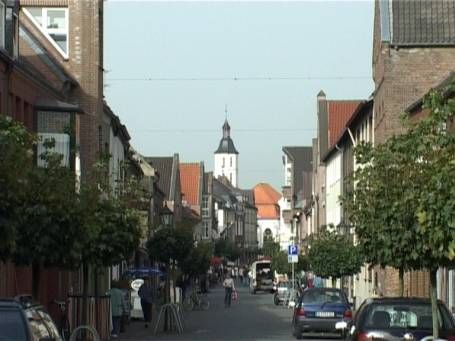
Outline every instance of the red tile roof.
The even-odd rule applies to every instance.
[[[334,146],[344,129],[346,124],[351,117],[355,110],[362,101],[358,100],[328,100],[328,129],[329,145],[329,149]]]
[[[260,183],[253,188],[254,193],[255,205],[258,210],[257,214],[259,219],[280,219],[280,213],[278,203],[282,195],[276,191],[272,186],[266,183]]]
[[[201,201],[201,198],[199,198],[200,191],[202,184],[201,185],[200,173],[201,171],[199,163],[180,163],[180,176],[182,192],[184,195],[183,199],[190,205],[200,205]]]

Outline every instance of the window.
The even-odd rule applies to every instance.
[[[61,7],[50,8],[34,7],[26,7],[24,12],[29,16],[48,38],[61,54],[66,58],[68,57],[68,9]]]
[[[230,160],[230,167],[232,167],[233,162],[233,158],[231,155]]]
[[[209,200],[208,196],[203,196],[202,203],[202,217],[205,218],[210,216],[209,201]]]
[[[3,2],[0,2],[0,46],[1,48],[5,48],[5,20],[6,16],[5,5]]]
[[[209,221],[205,220],[204,220],[203,224],[204,230],[204,238],[209,238]]]
[[[225,159],[223,156],[222,162],[222,166],[224,169],[225,165]]]

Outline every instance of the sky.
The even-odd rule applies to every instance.
[[[373,1],[351,1],[235,2],[231,1],[195,2],[120,1],[110,0],[105,3],[104,53],[105,63],[105,95],[108,103],[126,126],[131,136],[131,145],[144,156],[170,156],[178,152],[181,162],[204,162],[206,171],[213,171],[214,153],[221,139],[226,107],[233,140],[239,153],[239,187],[247,189],[265,181],[280,191],[284,181],[282,147],[311,145],[312,138],[316,137],[316,95],[322,89],[329,99],[367,99],[372,92]]]

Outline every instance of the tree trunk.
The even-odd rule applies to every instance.
[[[332,283],[332,287],[335,288],[336,288],[337,279],[334,277],[331,278]]]
[[[32,297],[37,301],[39,301],[40,284],[41,274],[41,265],[38,263],[33,263],[32,266]]]
[[[430,294],[432,309],[432,313],[433,335],[433,339],[436,340],[439,336],[439,326],[438,315],[437,294],[437,268],[436,270],[435,268],[430,270]]]
[[[82,266],[83,277],[82,298],[82,325],[88,325],[88,297],[89,275],[89,267],[85,262]],[[82,337],[85,338],[85,330],[83,330],[82,333]]]
[[[166,265],[166,275],[165,294],[165,302],[166,304],[170,303],[170,261],[168,261]],[[170,310],[166,308],[165,312],[164,327],[164,331],[169,331],[170,329],[170,315],[169,317]]]
[[[403,297],[404,295],[404,270],[405,269],[401,268],[399,270],[399,286],[400,294],[399,292],[400,297]]]

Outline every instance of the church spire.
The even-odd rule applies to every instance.
[[[230,137],[230,126],[227,120],[227,118],[224,123],[222,128],[223,132],[223,138],[225,138],[225,139]]]

